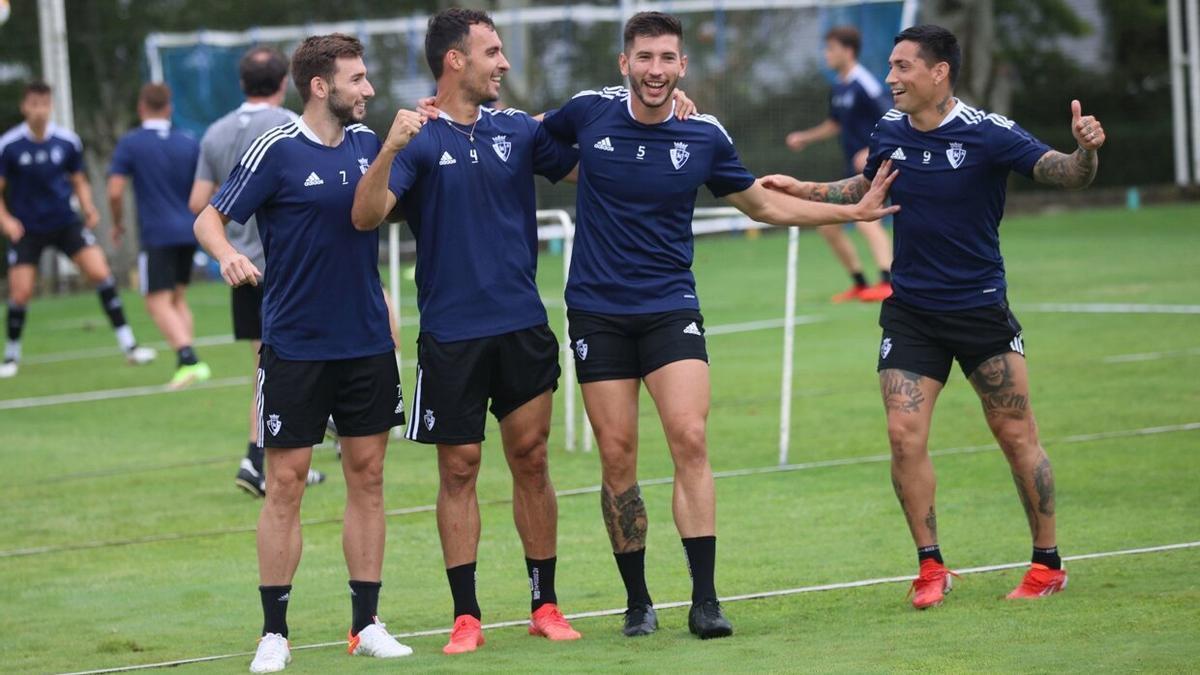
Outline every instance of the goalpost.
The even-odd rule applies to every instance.
[[[793,384],[799,228],[788,228],[781,377],[778,458],[780,466],[789,462],[790,428]],[[576,378],[565,303],[562,307],[560,341],[560,362],[563,374],[563,385],[560,389],[564,422],[564,445],[567,451],[591,452],[593,437],[586,411],[577,408]],[[567,211],[559,209],[537,211],[539,242],[561,242],[563,285],[559,290],[564,291],[570,268],[575,230],[573,221]],[[695,208],[693,218],[693,234],[698,235],[766,229],[772,226],[750,220],[733,207]],[[400,223],[391,223],[388,232],[389,293],[396,312],[397,328],[403,327],[400,283],[403,271],[400,261]]]

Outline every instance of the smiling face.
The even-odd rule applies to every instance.
[[[511,67],[502,51],[502,43],[497,32],[489,25],[476,23],[470,26],[470,31],[466,40],[466,52],[460,52],[463,64],[461,85],[475,104],[482,104],[499,99],[501,81]]]
[[[632,93],[643,106],[652,109],[657,109],[671,101],[673,92],[679,81],[686,73],[687,57],[681,54],[681,40],[677,35],[666,34],[653,37],[645,36],[636,36],[626,51],[619,56],[620,73],[628,78]]]
[[[374,90],[366,77],[366,67],[361,57],[341,57],[336,60],[332,81],[328,85],[326,104],[330,113],[344,125],[363,121],[366,116],[366,105],[368,100],[374,96]]]
[[[931,64],[922,56],[919,43],[908,40],[903,40],[896,44],[889,59],[890,70],[885,80],[891,91],[896,109],[912,115],[935,105],[950,95],[949,76],[949,64],[943,61]]]

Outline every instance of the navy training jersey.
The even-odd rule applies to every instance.
[[[1006,300],[1005,270],[999,242],[999,228],[1005,205],[1007,177],[1012,170],[1030,178],[1035,164],[1050,148],[1005,117],[975,109],[958,102],[939,127],[926,133],[913,129],[906,114],[891,109],[880,121],[873,135],[864,176],[872,179],[881,163],[889,157],[900,174],[890,189],[891,202],[903,207],[894,217],[892,281],[895,299],[916,307],[932,310],[961,310],[1001,303]]]
[[[838,77],[833,84],[830,96],[829,117],[840,125],[839,136],[846,162],[848,175],[858,175],[852,168],[852,157],[870,144],[870,135],[878,121],[891,107],[890,95],[885,96],[883,88],[873,74],[859,63],[844,78]]]
[[[73,132],[49,123],[42,141],[36,141],[27,124],[22,123],[0,136],[0,177],[4,178],[7,185],[5,197],[7,207],[14,217],[21,221],[26,231],[40,233],[56,231],[77,223],[78,218],[70,204],[73,189],[69,179],[71,175],[84,170],[81,140]]]
[[[416,277],[421,330],[443,343],[503,334],[547,323],[547,316],[535,282],[538,250],[534,174],[556,181],[569,174],[577,162],[578,154],[572,147],[553,138],[537,121],[521,111],[481,108],[473,130],[475,141],[469,140],[470,125],[456,125],[446,116],[427,124],[393,160],[388,188],[396,197],[417,243]]]
[[[301,119],[266,132],[252,144],[211,202],[219,212],[240,223],[255,215],[267,260],[263,305],[263,342],[285,360],[316,361],[347,359],[381,354],[394,349],[378,268],[379,231],[361,232],[355,229],[350,217],[356,185],[381,148],[375,133],[362,124],[348,125],[338,146],[324,146]]]
[[[110,175],[132,177],[139,227],[139,239],[142,249],[172,246],[197,245],[193,230],[195,215],[191,213],[188,203],[200,147],[195,138],[185,132],[172,129],[169,120],[146,120],[139,128],[129,132],[120,139],[114,151],[109,170]]]
[[[704,184],[716,198],[747,190],[756,179],[741,163],[729,135],[714,117],[698,114],[681,121],[672,115],[665,121],[650,126],[634,120],[627,89],[613,86],[600,91],[582,91],[560,109],[547,113],[543,123],[556,137],[579,146],[580,156],[575,241],[566,293],[568,308],[605,314],[640,314],[699,308],[692,271],[693,253],[692,215],[698,188]]]

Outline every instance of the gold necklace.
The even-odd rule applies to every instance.
[[[478,116],[473,124],[472,124],[469,132],[461,130],[452,120],[447,118],[446,120],[450,127],[451,128],[461,134],[468,137],[469,141],[473,144],[474,140],[474,131],[480,118]]]

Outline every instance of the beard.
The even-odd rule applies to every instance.
[[[338,89],[332,88],[327,103],[327,107],[329,112],[344,126],[361,121],[365,115],[360,116],[356,114],[354,102],[346,102],[341,100]]]
[[[629,82],[631,91],[639,100],[643,105],[649,108],[659,108],[672,102],[673,100],[673,94],[679,79],[669,80],[664,88],[665,96],[661,103],[653,104],[649,102],[643,94],[643,87],[640,81],[630,77]]]

